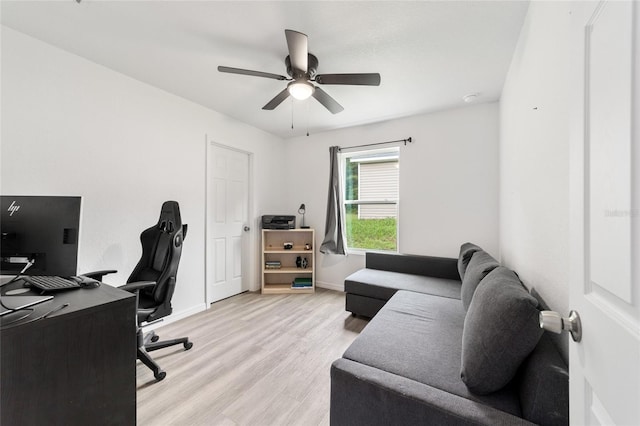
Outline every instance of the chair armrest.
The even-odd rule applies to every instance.
[[[98,271],[95,271],[81,274],[81,277],[82,276],[94,279],[100,281],[102,281],[103,276],[110,274],[117,273],[117,270],[102,270]]]
[[[460,281],[460,276],[457,267],[457,258],[451,258],[405,254],[386,253],[366,252],[366,268],[433,277],[456,280]]]
[[[138,291],[139,290],[156,285],[156,281],[137,281],[139,282],[134,282],[123,285],[117,288],[133,293],[134,293]]]

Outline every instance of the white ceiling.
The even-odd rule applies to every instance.
[[[284,138],[322,131],[397,118],[464,105],[462,96],[478,92],[478,103],[498,100],[528,5],[522,1],[354,1],[258,1],[81,1],[12,1],[2,0],[0,19],[2,24],[127,75]],[[220,73],[216,66],[222,65],[286,75],[284,59],[288,52],[283,29],[293,29],[309,35],[309,51],[319,58],[318,73],[346,73],[377,72],[381,74],[380,87],[325,85],[321,86],[346,109],[334,116],[312,98],[305,101],[286,101],[273,111],[263,111],[261,107],[286,86],[284,81]],[[292,116],[295,128],[291,129]]]

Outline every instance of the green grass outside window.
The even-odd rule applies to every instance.
[[[359,219],[357,213],[347,212],[346,216],[347,244],[349,248],[364,249],[386,250],[393,251],[397,251],[397,222],[396,218],[373,219]]]

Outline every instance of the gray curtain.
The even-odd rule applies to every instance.
[[[333,254],[346,255],[346,243],[344,229],[342,203],[342,196],[339,179],[339,162],[338,158],[339,146],[332,146],[330,149],[330,176],[324,239],[320,248],[320,252],[326,254]]]

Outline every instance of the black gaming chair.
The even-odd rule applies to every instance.
[[[164,341],[158,341],[158,336],[152,331],[146,334],[142,333],[142,324],[155,321],[172,313],[171,299],[175,289],[177,272],[182,249],[182,244],[187,232],[187,225],[182,224],[178,202],[172,201],[165,201],[163,205],[158,223],[142,232],[140,238],[143,252],[140,260],[129,277],[127,284],[118,288],[137,294],[137,320],[138,324],[137,335],[138,343],[137,358],[153,371],[155,378],[159,381],[165,378],[166,374],[151,357],[148,352],[175,345],[183,344],[186,351],[194,345],[186,337]],[[113,270],[88,273],[83,275],[99,280],[106,274],[117,272]]]

